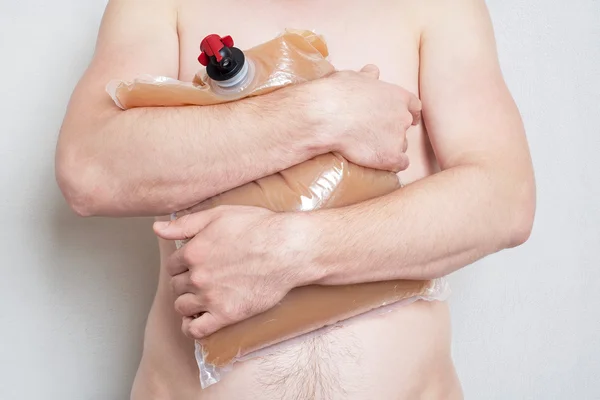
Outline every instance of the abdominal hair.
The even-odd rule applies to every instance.
[[[281,400],[331,400],[344,399],[348,397],[348,392],[352,391],[353,382],[349,382],[341,375],[341,371],[350,363],[356,365],[358,358],[356,353],[357,345],[349,349],[347,336],[342,347],[335,338],[330,331],[313,336],[309,336],[300,343],[288,346],[284,345],[274,353],[260,360],[256,378],[266,398],[271,398]]]

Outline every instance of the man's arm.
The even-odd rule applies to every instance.
[[[122,111],[115,106],[104,89],[110,79],[131,79],[142,74],[161,75],[178,79],[179,59],[176,9],[171,1],[145,0],[110,0],[101,25],[93,61],[75,90],[60,134],[56,159],[57,180],[72,208],[81,215],[163,215],[192,205],[198,201],[238,185],[283,169],[316,155],[317,149],[313,137],[315,123],[305,114],[304,99],[299,95],[280,103],[279,95],[265,96],[259,101],[239,102],[233,105],[208,107],[150,108]]]
[[[211,196],[290,167],[322,153],[337,151],[355,163],[369,167],[397,171],[407,168],[408,162],[403,150],[405,129],[419,117],[420,101],[402,88],[377,80],[377,67],[367,66],[359,72],[336,72],[327,78],[279,90],[269,94],[222,105],[198,107],[141,108],[121,111],[105,92],[105,85],[112,79],[132,79],[142,74],[159,75],[177,78],[179,74],[179,45],[176,7],[171,0],[110,0],[104,15],[93,61],[74,91],[60,134],[56,156],[57,181],[71,207],[80,215],[129,216],[156,216],[187,208]],[[373,99],[390,98],[386,104],[374,104]],[[353,92],[361,92],[362,96],[348,97]],[[372,112],[358,112],[370,107]]]
[[[173,222],[155,223],[155,233],[166,240],[191,239],[186,245],[171,255],[166,268],[171,277],[172,288],[178,296],[174,306],[183,317],[182,330],[192,338],[199,339],[223,327],[265,311],[277,304],[291,288],[311,284],[336,285],[395,279],[429,279],[443,276],[491,253],[523,243],[529,237],[535,210],[535,189],[533,172],[524,130],[518,111],[501,75],[490,20],[483,0],[458,0],[451,2],[431,0],[430,18],[422,35],[420,80],[424,120],[442,171],[406,186],[387,196],[344,208],[294,213],[276,213],[253,207],[219,207],[188,215]]]
[[[430,17],[422,36],[420,84],[424,120],[442,171],[409,185],[390,195],[347,208],[320,211],[295,217],[307,221],[308,232],[320,232],[308,246],[316,265],[307,283],[340,284],[403,278],[427,279],[443,276],[492,253],[521,244],[530,236],[535,210],[535,184],[527,141],[519,113],[501,75],[490,18],[483,0],[461,0],[452,2],[430,1]]]

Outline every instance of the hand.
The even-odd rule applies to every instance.
[[[317,111],[325,122],[326,126],[327,141],[333,142],[333,151],[337,151],[350,161],[362,166],[398,172],[408,168],[406,132],[411,125],[416,125],[420,122],[421,102],[415,95],[398,86],[379,80],[379,69],[373,65],[367,65],[360,72],[346,71],[337,72],[326,78],[314,82]]]
[[[171,279],[171,285],[176,295],[175,308],[183,317],[182,330],[189,338],[200,339],[224,327],[270,309],[275,305],[294,287],[300,283],[298,271],[302,271],[302,240],[285,241],[285,237],[292,237],[300,231],[289,224],[289,214],[278,214],[262,208],[241,206],[222,206],[186,215],[174,221],[155,223],[154,230],[159,237],[169,240],[191,240],[169,257],[166,267]]]

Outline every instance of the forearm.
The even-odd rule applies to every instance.
[[[500,250],[516,246],[526,241],[532,228],[536,204],[534,176],[524,128],[516,105],[503,79],[497,56],[491,23],[484,1],[431,2],[432,12],[428,13],[420,44],[419,88],[427,134],[441,172],[414,182],[389,195],[347,208],[318,211],[304,216],[298,215],[315,234],[311,240],[310,229],[306,230],[308,275],[305,283],[339,284],[396,279],[430,279],[443,276]]]
[[[302,94],[302,89],[294,88],[293,96],[287,96],[285,90],[260,97],[217,106],[164,108],[141,108],[122,111],[114,109],[99,117],[95,124],[80,118],[65,122],[62,135],[72,135],[65,146],[59,145],[57,159],[61,186],[71,204],[83,215],[129,216],[138,215],[163,215],[191,206],[204,199],[250,181],[284,169],[317,155],[324,147],[315,139],[318,123],[307,111],[307,100]],[[89,129],[90,125],[95,125],[95,132],[76,135],[78,130]]]
[[[308,216],[308,224],[319,228],[310,252],[313,266],[311,283],[332,284],[345,284],[394,279],[431,279],[444,276],[487,255],[522,243],[528,237],[533,217],[534,199],[532,177],[522,175],[510,176],[510,171],[499,172],[495,169],[472,164],[449,169],[411,184],[387,196],[346,208],[320,211]]]

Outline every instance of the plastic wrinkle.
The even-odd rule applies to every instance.
[[[345,326],[361,319],[381,315],[418,300],[446,300],[449,295],[448,283],[443,278],[430,281],[401,280],[334,286],[310,285],[293,289],[275,306],[260,314],[226,327],[195,343],[195,353],[202,387],[206,388],[220,381],[233,367],[235,363],[270,354],[280,348],[322,333],[335,326]],[[329,53],[324,38],[310,31],[287,30],[280,35],[244,52],[249,63],[248,81],[243,79],[234,87],[218,87],[207,78],[205,70],[200,70],[195,76],[193,82],[184,82],[166,77],[141,76],[129,82],[116,80],[108,83],[105,90],[120,108],[220,104],[248,97],[266,94],[283,87],[326,77],[336,69],[327,60]],[[189,208],[172,214],[171,219],[222,205],[242,205],[266,208],[275,212],[309,211],[347,206],[389,194],[403,186],[397,175],[391,172],[367,168],[351,163],[338,153],[326,153],[297,165],[219,194]],[[177,248],[183,247],[187,241],[175,241]]]

